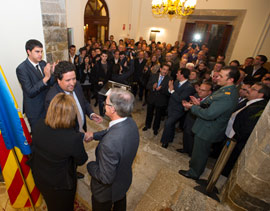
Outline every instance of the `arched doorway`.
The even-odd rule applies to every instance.
[[[84,19],[84,26],[85,42],[91,37],[96,37],[97,40],[99,40],[104,43],[104,41],[108,39],[109,21],[109,17],[108,8],[106,2],[103,0],[88,0],[88,1],[85,8]]]

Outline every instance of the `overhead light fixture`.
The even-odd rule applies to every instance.
[[[197,0],[152,0],[152,13],[156,15],[164,15],[162,14],[186,16],[191,14],[194,12]]]

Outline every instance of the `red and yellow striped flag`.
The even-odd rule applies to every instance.
[[[11,205],[15,208],[22,208],[34,206],[37,207],[41,204],[42,200],[41,194],[35,185],[30,168],[26,163],[28,159],[28,155],[31,151],[29,145],[31,142],[31,137],[25,123],[22,115],[18,108],[18,106],[4,75],[2,68],[0,66],[0,87],[1,91],[0,96],[0,130],[0,165],[2,169],[2,174],[4,178]]]

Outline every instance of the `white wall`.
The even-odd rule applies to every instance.
[[[40,2],[36,0],[10,0],[8,1],[0,1],[0,26],[1,30],[0,37],[0,64],[6,76],[10,86],[14,94],[18,104],[21,109],[22,107],[22,91],[19,83],[16,76],[16,67],[23,61],[28,57],[25,50],[25,44],[27,40],[32,39],[36,39],[40,41],[44,44],[44,38],[42,24],[41,11]]]
[[[207,1],[203,0],[199,0],[196,8],[201,9],[227,9],[231,10],[236,9],[243,9],[247,10],[243,23],[233,50],[232,55],[230,60],[237,59],[242,63],[246,57],[251,56],[256,56],[258,52],[254,52],[260,42],[261,36],[264,30],[265,24],[270,13],[270,0],[255,0],[257,1],[249,0],[225,0],[227,1],[221,0],[209,0]],[[270,48],[268,51],[268,56],[270,53]]]

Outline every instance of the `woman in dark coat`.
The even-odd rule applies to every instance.
[[[49,106],[45,120],[41,119],[34,128],[32,136],[33,141],[31,146],[32,154],[28,164],[30,165],[36,185],[42,194],[46,202],[49,211],[58,211],[62,210],[69,211],[73,211],[77,183],[76,172],[77,165],[82,165],[87,161],[88,157],[85,151],[83,143],[84,137],[84,133],[77,132],[75,129],[77,116],[77,107],[73,97],[70,96],[63,93],[59,93],[54,97]]]

